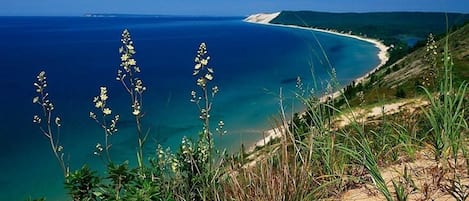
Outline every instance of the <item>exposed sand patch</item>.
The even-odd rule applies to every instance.
[[[467,175],[467,170],[464,163],[465,160],[461,157],[460,158],[456,169],[448,169],[447,165],[450,164],[450,166],[455,167],[451,162],[445,165],[439,164],[434,160],[431,152],[427,149],[417,153],[414,161],[410,162],[405,162],[385,168],[380,170],[383,177],[392,196],[396,196],[392,182],[393,180],[396,182],[401,181],[405,183],[403,176],[407,174],[407,178],[411,178],[412,184],[408,185],[406,189],[409,194],[407,200],[411,201],[430,200],[438,201],[455,200],[447,191],[445,188],[450,186],[450,182],[454,177],[454,173],[461,176],[460,180],[462,185],[467,186],[469,183],[469,178]],[[359,188],[349,190],[343,193],[338,200],[363,201],[384,201],[386,200],[373,185],[368,184]],[[414,188],[410,186],[415,184]]]
[[[405,100],[390,104],[386,104],[381,106],[377,106],[367,110],[359,108],[352,111],[346,114],[338,116],[334,122],[336,129],[345,127],[355,121],[358,122],[364,122],[371,118],[376,118],[380,117],[384,115],[390,115],[395,114],[401,111],[406,110],[412,113],[412,112],[421,107],[425,106],[429,104],[429,102],[421,99],[407,99]]]
[[[264,13],[254,14],[247,17],[244,21],[248,22],[264,24],[267,24],[275,18],[281,13],[279,12],[275,12],[277,13],[272,13],[268,14]]]

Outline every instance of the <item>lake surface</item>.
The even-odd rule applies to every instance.
[[[99,95],[99,86],[108,86],[108,103],[114,114],[120,114],[119,132],[111,138],[112,144],[111,154],[116,161],[130,160],[131,164],[135,164],[136,141],[128,97],[120,83],[115,80],[120,61],[119,49],[122,30],[126,28],[131,32],[137,53],[135,57],[142,71],[141,76],[147,88],[144,96],[145,128],[150,129],[150,138],[146,147],[146,156],[153,156],[156,144],[176,150],[183,136],[196,137],[202,126],[196,106],[190,102],[190,92],[198,87],[192,74],[196,52],[200,43],[205,42],[211,57],[210,64],[214,69],[214,83],[221,89],[214,101],[212,117],[213,124],[223,119],[228,134],[216,139],[217,147],[235,151],[239,150],[241,144],[248,146],[262,137],[262,132],[272,127],[274,118],[278,116],[278,95],[281,87],[288,111],[298,111],[303,109],[294,98],[296,78],[301,76],[305,86],[312,86],[315,80],[318,84],[316,91],[321,91],[329,79],[330,68],[318,44],[320,43],[333,67],[341,84],[346,84],[374,68],[379,62],[377,55],[378,49],[372,44],[354,39],[324,33],[288,28],[246,23],[240,18],[192,17],[141,17],[0,17],[0,37],[2,41],[0,52],[2,56],[0,84],[2,91],[0,103],[3,107],[0,119],[0,173],[0,200],[23,200],[29,196],[36,197],[46,196],[48,200],[62,200],[66,197],[60,169],[52,154],[47,140],[32,122],[32,116],[42,111],[31,102],[35,94],[33,83],[41,69],[47,72],[49,95],[55,106],[55,113],[62,118],[61,141],[73,170],[87,163],[94,169],[99,170],[103,168],[101,160],[93,155],[96,142],[103,142],[103,132],[87,115],[94,110],[93,97]]]

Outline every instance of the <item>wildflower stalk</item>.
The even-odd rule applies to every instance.
[[[120,67],[123,68],[118,70],[116,80],[120,81],[126,90],[129,94],[131,101],[132,115],[134,116],[136,124],[136,129],[138,141],[138,145],[137,158],[139,167],[143,169],[143,150],[146,139],[148,135],[148,132],[144,134],[142,128],[142,119],[144,115],[142,112],[143,102],[143,93],[146,89],[141,79],[136,76],[140,73],[140,68],[137,66],[136,61],[133,56],[136,52],[129,32],[126,28],[122,34],[122,40],[121,38],[122,45],[119,49],[119,53],[121,54],[121,62]]]
[[[212,107],[213,100],[215,96],[219,90],[217,86],[213,87],[210,92],[208,87],[208,83],[213,80],[213,68],[207,66],[211,56],[208,56],[207,48],[205,43],[201,43],[197,52],[197,55],[194,61],[196,63],[194,67],[193,76],[198,76],[196,83],[202,90],[202,97],[197,95],[196,91],[191,91],[191,102],[195,103],[200,112],[200,118],[203,122],[203,137],[207,142],[207,148],[204,149],[211,150],[213,146],[210,129],[210,114]],[[211,155],[209,150],[208,156],[209,161],[211,161]],[[220,120],[219,127],[223,127],[223,122]],[[199,102],[202,100],[203,101],[203,105]]]
[[[427,97],[431,103],[431,107],[427,110],[423,110],[431,126],[430,135],[431,133],[433,147],[435,152],[435,160],[438,161],[443,157],[447,157],[444,154],[450,151],[456,163],[458,153],[462,147],[462,140],[464,132],[468,127],[467,121],[464,116],[465,110],[464,106],[465,97],[468,85],[465,81],[458,87],[454,85],[452,69],[454,65],[448,47],[449,40],[447,35],[446,38],[443,55],[444,56],[443,61],[444,72],[442,80],[440,82],[439,90],[436,96],[431,93],[427,88],[423,87]]]
[[[107,116],[111,115],[112,111],[107,105],[108,94],[107,96],[107,87],[100,87],[100,95],[95,97],[94,97],[93,101],[96,107],[101,115],[101,120],[98,120],[97,115],[91,111],[89,114],[90,118],[94,120],[103,130],[105,138],[105,147],[103,148],[101,144],[98,143],[94,152],[95,155],[101,156],[101,152],[104,150],[106,154],[106,158],[108,163],[112,162],[109,151],[112,145],[109,142],[109,136],[111,136],[117,132],[117,123],[119,119],[120,115],[115,115],[113,119],[109,123],[107,120]]]
[[[55,135],[53,131],[52,114],[53,109],[54,111],[54,106],[48,97],[50,93],[46,92],[47,83],[45,71],[41,71],[37,77],[37,82],[33,83],[39,96],[33,97],[33,104],[37,104],[41,106],[43,113],[42,118],[38,115],[33,115],[33,123],[37,124],[41,132],[46,136],[49,141],[52,151],[62,170],[64,177],[67,177],[69,170],[64,161],[63,156],[64,158],[63,147],[59,144],[60,134],[61,120],[59,116],[56,116],[54,121],[56,134]],[[42,122],[42,119],[46,119],[45,123]]]

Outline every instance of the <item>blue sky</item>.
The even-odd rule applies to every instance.
[[[0,11],[0,15],[82,15],[86,13],[115,13],[138,14],[160,14],[183,15],[223,15],[242,16],[259,12],[272,12],[284,10],[308,10],[338,12],[357,12],[380,11],[440,11],[469,13],[469,0],[229,0],[133,0],[28,0],[2,0]]]

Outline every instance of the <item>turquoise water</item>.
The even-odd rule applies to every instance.
[[[135,158],[136,140],[127,97],[121,85],[115,79],[120,60],[118,51],[121,31],[126,27],[130,30],[137,51],[136,59],[142,70],[142,78],[148,89],[144,97],[145,127],[150,129],[151,137],[147,145],[146,156],[152,156],[157,143],[175,149],[183,136],[195,137],[202,127],[196,107],[190,101],[190,91],[196,88],[195,80],[192,76],[193,62],[199,44],[206,41],[215,75],[214,81],[221,89],[215,100],[212,118],[215,122],[223,119],[229,134],[217,139],[217,146],[233,151],[237,151],[242,143],[248,145],[262,137],[262,131],[272,127],[272,119],[278,115],[278,94],[281,87],[286,97],[287,110],[301,110],[300,106],[292,100],[296,77],[301,76],[306,85],[312,86],[313,81],[312,70],[316,81],[324,83],[329,79],[328,72],[330,68],[318,47],[320,42],[337,73],[340,83],[345,84],[369,71],[379,63],[377,56],[378,49],[371,44],[353,39],[319,32],[246,23],[239,18],[198,18],[186,17],[164,18],[95,18],[73,17],[0,17],[0,37],[2,41],[0,52],[2,56],[0,85],[3,93],[0,99],[3,109],[0,119],[0,158],[2,162],[0,182],[0,200],[21,200],[30,195],[34,197],[46,196],[48,200],[62,200],[65,196],[59,167],[52,155],[46,139],[32,123],[32,116],[40,111],[37,105],[32,105],[35,77],[39,71],[46,70],[48,77],[50,97],[62,122],[61,140],[73,170],[88,162],[93,169],[103,168],[101,161],[92,154],[97,141],[102,143],[103,135],[100,129],[88,116],[89,111],[93,111],[92,97],[98,95],[100,86],[108,86],[111,107],[114,113],[122,114],[118,133],[112,137],[112,156],[117,161]]]

